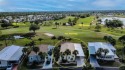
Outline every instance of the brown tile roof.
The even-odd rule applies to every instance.
[[[47,53],[48,49],[48,45],[40,45],[38,46],[40,51],[38,52],[43,52]],[[29,56],[34,55],[35,55],[37,54],[33,51],[31,51],[31,54],[30,52]]]
[[[70,51],[73,52],[75,50],[74,43],[64,43],[60,45],[62,46],[61,47],[60,52],[65,52],[66,49],[72,50]]]

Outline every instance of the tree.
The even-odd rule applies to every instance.
[[[51,39],[51,40],[56,40],[56,37],[54,35]],[[55,41],[54,42],[55,45]]]
[[[30,32],[31,30],[34,31],[35,34],[35,31],[40,29],[40,27],[39,26],[35,24],[31,24],[29,28]]]
[[[43,53],[41,52],[38,53],[38,54],[41,58],[42,59],[46,58],[45,57]]]
[[[75,56],[79,53],[78,52],[77,50],[74,50],[73,53]]]
[[[100,32],[101,28],[101,25],[97,24],[95,28],[97,32]]]
[[[59,26],[59,23],[57,22],[55,22],[56,28],[60,27]]]
[[[92,64],[88,64],[85,66],[83,66],[82,70],[96,70],[90,65]]]
[[[33,51],[37,54],[39,51],[39,47],[33,47]]]
[[[8,46],[8,44],[7,40],[10,40],[11,36],[10,38],[10,35],[2,35],[1,38],[1,40],[4,40],[5,44],[5,46]]]
[[[103,52],[103,48],[99,48],[96,53],[96,57],[97,55],[99,59],[101,58],[102,54],[101,53]]]
[[[124,58],[125,52],[125,35],[124,35],[120,37],[119,38],[118,40],[122,43],[123,47],[121,51],[122,51],[122,60]]]
[[[65,53],[66,55],[70,55],[71,53],[72,52],[68,49],[66,49]]]
[[[13,25],[8,21],[10,20],[2,20],[1,28],[2,27],[7,29],[7,27]]]
[[[41,38],[40,38],[37,40],[40,41],[40,44],[43,39]]]
[[[23,48],[22,51],[25,55],[26,54],[28,50],[28,48]]]
[[[40,20],[35,20],[34,22],[37,26],[40,22]]]
[[[125,66],[121,66],[120,65],[119,70],[125,70]]]
[[[109,50],[107,49],[103,49],[104,54],[104,58],[107,54],[108,52],[109,54]]]
[[[103,39],[107,41],[114,46],[116,45],[116,40],[110,36],[104,36]]]
[[[85,23],[81,22],[83,28],[83,24]]]
[[[108,36],[104,36],[103,39],[106,41],[108,41]]]
[[[112,20],[107,20],[106,18],[105,23],[105,25],[106,27],[114,29],[114,28],[121,27],[121,29],[123,29],[122,26],[123,26],[123,22],[120,20],[116,19]]]

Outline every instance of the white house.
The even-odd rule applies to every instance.
[[[46,60],[41,60],[40,56],[33,51],[32,50],[28,57],[29,61],[29,63],[33,63],[34,61],[39,62],[44,61]],[[53,46],[47,45],[40,45],[39,48],[39,52],[48,53],[49,50],[50,52],[50,48],[51,50]]]
[[[85,55],[84,54],[83,49],[81,45],[82,44],[76,43],[70,43],[69,42],[61,44],[61,47],[60,52],[65,52],[67,48],[68,49],[72,52],[75,50],[77,50],[78,52],[78,53],[75,58],[76,60],[75,61],[77,62],[77,66],[81,66],[85,65],[84,60]],[[67,57],[70,62],[69,58],[73,57],[74,58],[72,54],[69,56],[67,56]],[[61,58],[60,57],[60,59],[61,59]]]
[[[116,54],[116,50],[111,44],[102,42],[89,42],[88,44],[89,54],[92,55],[96,55],[96,51],[97,52],[99,48],[106,49],[109,51],[106,55],[106,57],[103,53],[101,57],[104,61],[105,60],[109,61],[107,60],[112,61],[117,58],[118,58]],[[96,57],[96,59],[100,59],[100,57]]]
[[[10,67],[15,64],[19,64],[23,56],[23,52],[22,51],[23,47],[13,45],[11,46],[5,47],[4,49],[0,51],[0,66],[1,68],[5,68]]]

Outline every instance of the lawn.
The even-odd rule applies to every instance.
[[[60,27],[56,29],[52,29],[55,27],[54,25],[50,26],[42,26],[41,24],[40,29],[41,30],[38,30],[35,32],[39,35],[37,35],[32,39],[37,40],[39,38],[45,38],[44,42],[43,40],[42,43],[47,43],[48,45],[47,40],[50,41],[50,38],[44,35],[45,31],[47,33],[51,33],[55,35],[56,36],[60,36],[60,35],[68,37],[77,38],[82,40],[86,42],[86,43],[89,42],[100,41],[104,41],[103,38],[103,36],[107,35],[111,35],[112,36],[116,39],[117,39],[121,36],[124,35],[125,29],[124,30],[123,28],[122,33],[118,33],[121,31],[121,29],[117,29],[113,31],[109,30],[107,29],[109,28],[102,27],[101,32],[95,32],[94,29],[95,26],[93,25],[90,30],[89,26],[92,21],[96,22],[95,21],[94,18],[96,17],[92,16],[90,17],[84,18],[80,18],[77,23],[77,25],[73,26],[58,26]],[[22,27],[17,28],[11,28],[9,29],[1,30],[2,32],[2,34],[6,34],[21,33],[26,33],[30,32],[29,29],[29,23],[22,23],[22,26],[21,23],[17,24],[18,25]],[[17,41],[13,44],[19,45],[23,45],[24,47],[24,43],[26,43],[29,40],[23,39],[21,40],[15,40]],[[65,18],[60,20],[52,21],[53,22],[59,22],[64,23],[62,22],[67,22],[69,18],[71,19],[75,18],[73,17],[69,16]],[[117,46],[117,48],[121,47],[120,43],[118,42],[116,46]],[[82,28],[79,24],[82,22],[84,23]],[[52,40],[51,42],[48,43],[52,44]],[[16,25],[16,23],[12,23],[14,24]],[[1,40],[0,42],[2,42],[4,44]],[[21,41],[25,42],[23,43]]]

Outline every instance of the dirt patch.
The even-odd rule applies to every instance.
[[[50,33],[43,33],[46,35],[50,37],[53,37],[54,35]]]

